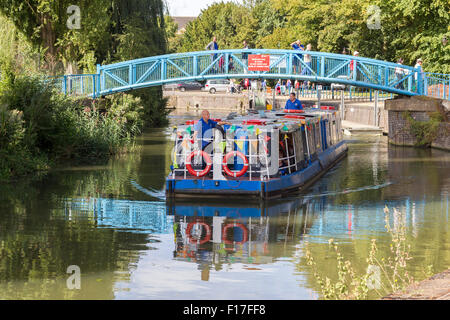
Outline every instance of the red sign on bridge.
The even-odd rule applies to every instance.
[[[270,55],[249,55],[248,58],[248,70],[251,71],[270,71]]]

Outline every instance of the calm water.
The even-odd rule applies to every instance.
[[[318,287],[304,258],[305,246],[307,242],[321,274],[333,279],[337,278],[335,257],[327,244],[330,238],[337,240],[345,257],[353,262],[359,273],[367,268],[366,259],[371,239],[377,239],[382,254],[388,254],[389,236],[385,229],[383,208],[387,205],[405,211],[409,240],[412,246],[411,272],[419,279],[425,278],[424,267],[432,265],[434,273],[450,267],[449,195],[450,183],[449,166],[450,154],[443,151],[388,147],[385,137],[352,137],[349,141],[349,156],[313,185],[307,194],[269,203],[233,203],[226,199],[221,203],[167,203],[159,199],[170,164],[170,129],[147,132],[139,139],[139,152],[120,158],[111,160],[108,164],[55,169],[44,178],[0,186],[0,299],[280,299],[320,299]],[[66,285],[69,265],[78,265],[81,270],[81,290],[69,290]]]

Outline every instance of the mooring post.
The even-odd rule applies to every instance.
[[[322,86],[320,85],[318,86],[317,87],[317,100],[318,98],[317,107],[320,108],[321,106],[321,96]]]
[[[379,91],[377,90],[375,91],[375,95],[374,112],[374,124],[377,128],[379,126],[378,115],[378,105]]]
[[[345,108],[345,91],[343,90],[341,90],[341,108],[342,116],[342,120],[345,120],[346,111]]]
[[[272,91],[273,97],[272,110],[276,110],[276,103],[275,105],[276,101],[276,92],[275,87]]]

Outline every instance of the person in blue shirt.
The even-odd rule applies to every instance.
[[[201,114],[202,118],[194,125],[194,142],[198,139],[202,139],[202,150],[211,143],[213,136],[212,130],[218,125],[231,124],[227,122],[217,122],[210,119],[210,114],[208,110],[203,110]]]
[[[303,107],[301,103],[297,98],[296,100],[296,95],[295,93],[291,93],[290,95],[290,99],[286,102],[285,109],[286,110],[303,110]]]
[[[300,60],[304,59],[302,54],[297,54],[293,64],[294,68],[294,73],[297,73],[297,68],[299,74],[301,70],[301,65]],[[303,51],[305,50],[304,45],[301,44],[300,40],[294,41],[296,42],[291,43],[291,46],[294,50],[299,51]]]

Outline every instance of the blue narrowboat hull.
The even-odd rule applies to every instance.
[[[177,178],[173,179],[171,175],[166,179],[166,193],[168,197],[192,197],[199,196],[204,197],[208,196],[217,197],[229,196],[236,197],[258,197],[264,199],[276,197],[288,192],[302,190],[308,186],[332,167],[340,160],[346,156],[348,148],[345,142],[342,141],[335,145],[328,147],[328,149],[318,155],[318,159],[312,162],[309,166],[302,170],[276,178],[272,178],[266,181],[254,180],[230,180],[220,181],[205,179],[187,179]]]

